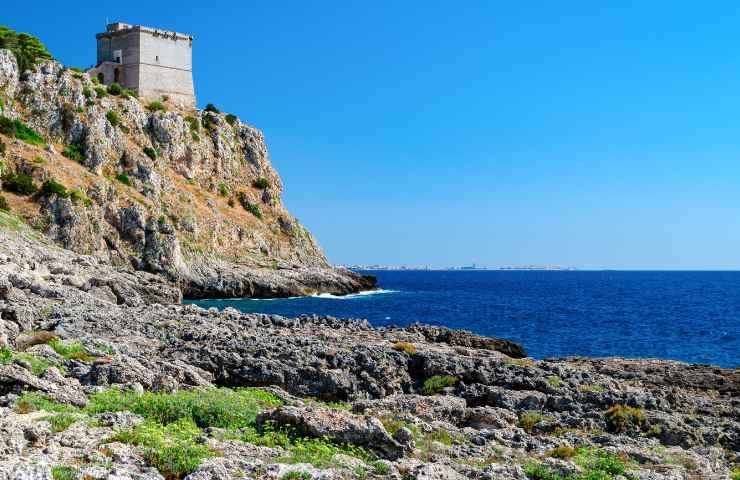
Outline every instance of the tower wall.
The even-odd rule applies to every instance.
[[[192,71],[192,37],[179,33],[119,23],[109,24],[106,32],[97,34],[97,66],[89,72],[93,77],[102,74],[104,84],[109,85],[116,81],[124,87],[136,91],[140,98],[146,101],[159,100],[166,95],[172,103],[185,107],[195,107],[195,98]]]

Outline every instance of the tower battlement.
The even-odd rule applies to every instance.
[[[195,107],[195,98],[192,74],[192,47],[193,37],[186,34],[138,25],[116,22],[107,25],[105,32],[96,34],[97,50],[97,64],[87,73],[96,77],[105,85],[117,83],[136,92],[143,100],[159,100],[166,95],[174,103],[186,107]]]

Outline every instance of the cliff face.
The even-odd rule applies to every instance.
[[[179,111],[170,109],[167,101],[146,105],[131,96],[110,94],[83,74],[69,70],[55,62],[44,63],[33,71],[20,75],[14,56],[8,51],[0,49],[0,97],[5,117],[22,121],[44,138],[40,145],[32,145],[12,137],[0,135],[7,147],[3,160],[5,173],[21,172],[30,175],[38,185],[51,178],[76,195],[45,194],[32,197],[4,193],[12,210],[60,245],[76,252],[93,255],[113,265],[159,273],[180,284],[187,297],[247,296],[268,297],[311,294],[319,291],[341,294],[374,287],[374,281],[345,270],[331,269],[314,237],[282,206],[282,182],[270,162],[262,132],[234,117],[211,111]]]

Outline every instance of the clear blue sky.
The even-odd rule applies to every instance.
[[[41,36],[58,59],[67,65],[88,66],[94,62],[94,36],[107,19],[157,26],[193,34],[196,92],[201,106],[209,101],[265,130],[273,162],[285,180],[285,204],[317,237],[333,262],[363,262],[502,265],[526,263],[551,263],[589,268],[740,269],[740,5],[736,2],[525,2],[344,1],[298,2],[189,2],[93,1],[61,2],[4,0],[0,23]]]

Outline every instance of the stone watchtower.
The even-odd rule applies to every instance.
[[[158,29],[121,23],[107,24],[106,32],[96,34],[97,46],[97,62],[96,67],[88,71],[88,75],[96,77],[105,85],[117,83],[136,92],[142,100],[161,100],[163,96],[169,97],[170,101],[183,107],[195,107],[195,98],[192,74],[192,36]]]

